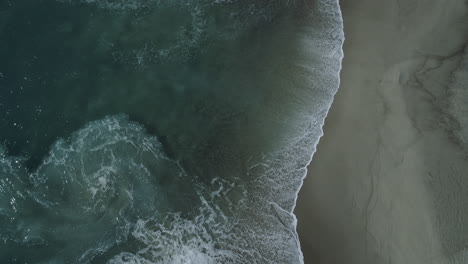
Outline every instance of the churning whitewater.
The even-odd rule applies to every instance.
[[[167,0],[101,0],[21,0],[0,3],[0,86],[0,126],[0,252],[0,263],[302,263],[303,259],[296,230],[296,219],[292,212],[306,169],[322,131],[323,122],[338,87],[343,37],[341,15],[337,0],[297,1],[264,0],[260,1]]]

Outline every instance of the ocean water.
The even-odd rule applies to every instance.
[[[322,131],[321,127],[339,83],[343,38],[341,14],[336,0],[296,1],[264,0],[254,1],[232,0],[2,0],[0,7],[0,263],[303,263],[296,229],[296,220],[292,212],[306,169]]]

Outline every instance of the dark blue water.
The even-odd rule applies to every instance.
[[[294,1],[133,0],[74,1],[70,0],[0,1],[0,263],[298,263],[302,261],[292,211],[304,171],[321,133],[321,126],[337,86],[342,43],[341,20],[337,3],[323,0],[310,3]]]

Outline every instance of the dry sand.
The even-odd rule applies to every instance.
[[[456,136],[462,126],[451,113],[453,73],[461,64],[468,35],[467,2],[463,0],[342,0],[341,5],[344,19],[345,41],[341,86],[325,123],[324,135],[319,144],[300,194],[295,213],[298,218],[298,228],[306,264],[356,264],[403,263],[413,264],[442,263],[468,263],[468,161],[466,148]]]

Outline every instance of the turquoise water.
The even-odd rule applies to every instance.
[[[18,0],[0,2],[0,190],[0,263],[301,263],[302,259],[292,211],[305,171],[321,132],[322,123],[337,88],[343,37],[339,8],[336,1],[326,0],[308,2],[296,1],[133,0]]]

